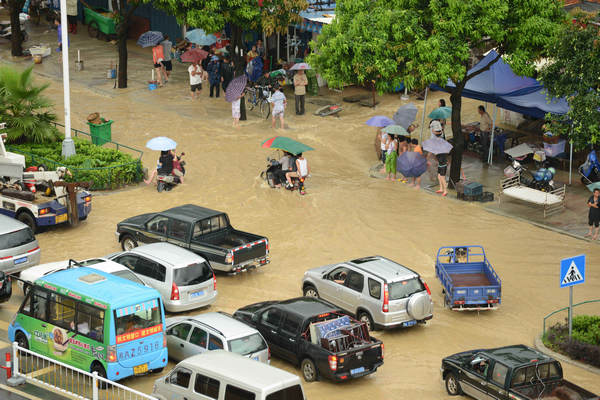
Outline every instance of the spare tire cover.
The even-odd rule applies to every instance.
[[[428,316],[432,313],[431,306],[431,301],[429,296],[427,293],[421,292],[412,295],[408,302],[407,307],[407,311],[410,316],[416,320],[422,320]]]

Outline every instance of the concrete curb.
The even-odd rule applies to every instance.
[[[587,371],[593,373],[600,375],[600,368],[597,368],[572,359],[566,356],[559,353],[553,351],[549,349],[544,345],[540,335],[534,338],[534,347],[538,350],[549,355],[554,358],[562,362],[565,362],[574,365]]]

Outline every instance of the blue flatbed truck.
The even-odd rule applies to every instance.
[[[436,275],[443,285],[444,304],[450,309],[460,311],[496,310],[501,302],[501,280],[488,260],[482,246],[446,246],[439,249],[437,255],[435,267]]]

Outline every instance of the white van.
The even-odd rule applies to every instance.
[[[169,374],[155,381],[152,395],[161,400],[185,399],[190,400],[205,400],[209,399],[220,400],[306,400],[299,377],[287,372],[263,363],[258,362],[240,355],[222,350],[215,350],[190,357],[177,364]]]

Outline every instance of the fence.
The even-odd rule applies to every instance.
[[[570,307],[563,307],[563,308],[556,310],[553,312],[547,315],[543,318],[543,333],[545,336],[546,330],[546,323],[549,318],[558,313],[563,311],[567,311]],[[596,300],[590,300],[574,304],[573,305],[573,309],[574,309],[578,306],[586,304],[600,302],[600,298]]]
[[[158,400],[154,397],[134,390],[120,384],[99,376],[97,372],[90,373],[70,366],[20,347],[16,343],[12,344],[13,375],[24,379],[28,382],[70,398],[86,400]]]

